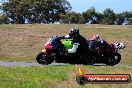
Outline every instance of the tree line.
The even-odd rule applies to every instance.
[[[93,7],[91,7],[91,8],[81,14],[80,13],[72,12],[68,12],[65,14],[61,16],[61,19],[62,23],[69,23],[84,24],[86,23],[91,24],[101,24],[114,25],[118,25],[127,24],[131,25],[132,23],[132,12],[128,11],[127,11],[120,13],[115,13],[112,9],[108,8],[107,8],[102,12],[104,13],[101,13],[97,12],[95,8]]]
[[[132,12],[130,11],[125,11],[121,13],[115,13],[112,9],[108,8],[107,8],[101,13],[97,12],[95,8],[93,7],[92,7],[84,12],[83,13],[79,13],[71,11],[72,7],[68,1],[66,0],[7,0],[1,4],[0,7],[1,12],[0,13],[0,24],[10,24],[8,23],[15,24],[34,23],[47,23],[45,24],[59,22],[65,24],[86,24],[84,23],[93,24],[100,24],[117,25],[127,24],[131,25],[132,23]]]

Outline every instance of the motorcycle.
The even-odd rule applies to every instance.
[[[102,63],[108,65],[113,65],[111,66],[118,64],[120,62],[121,58],[120,52],[119,54],[120,49],[124,49],[125,47],[126,46],[122,43],[117,43],[109,44],[109,48],[108,48],[101,46],[96,47],[94,50],[92,50],[89,48],[88,47],[87,52],[81,52],[83,51],[74,53],[68,53],[68,49],[70,49],[74,46],[73,45],[72,43],[73,39],[61,39],[57,36],[50,38],[44,45],[44,47],[42,51],[37,55],[36,59],[39,64],[47,65],[53,63],[51,62],[63,63],[76,64],[93,65],[96,63]],[[90,47],[90,42],[92,41],[86,40],[88,41],[88,45],[86,45]]]

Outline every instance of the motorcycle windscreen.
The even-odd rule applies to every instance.
[[[60,37],[55,36],[57,37],[53,37],[46,42],[44,46],[45,49],[50,50],[55,50],[59,48],[59,46],[60,48],[62,44],[59,38]]]

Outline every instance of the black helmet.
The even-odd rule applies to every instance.
[[[71,37],[79,35],[79,29],[75,28],[71,29],[70,28],[69,35],[69,36],[73,36]]]

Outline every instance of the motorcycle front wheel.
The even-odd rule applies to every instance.
[[[119,53],[115,53],[112,57],[107,58],[106,63],[106,65],[111,65],[111,66],[115,65],[119,63],[121,59],[121,55]]]
[[[51,64],[54,60],[52,56],[50,55],[46,55],[42,52],[38,54],[36,58],[36,59],[39,64],[46,65]]]

